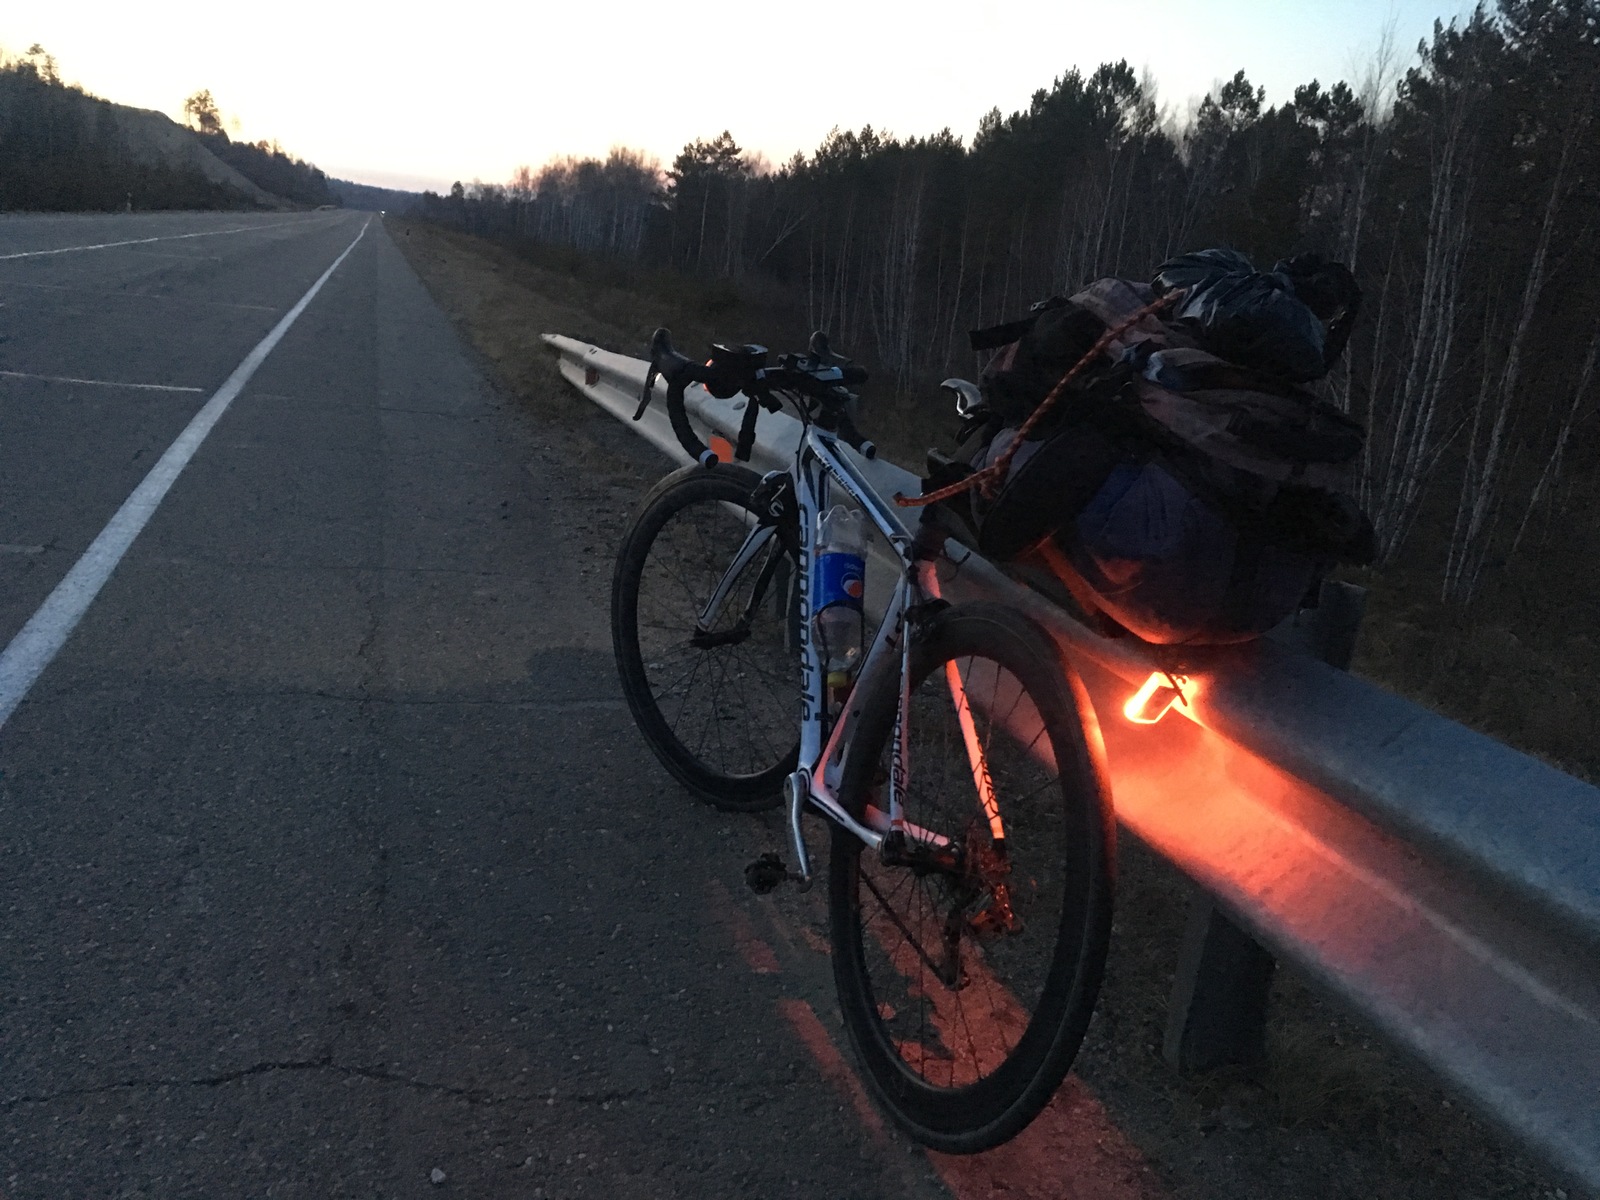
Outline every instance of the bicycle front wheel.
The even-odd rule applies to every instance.
[[[941,1151],[970,1154],[1013,1138],[1049,1102],[1074,1060],[1094,1008],[1108,945],[1112,904],[1114,829],[1108,795],[1087,745],[1084,721],[1054,644],[1026,618],[1002,606],[975,604],[942,613],[913,646],[910,715],[901,797],[904,825],[876,851],[836,829],[829,870],[834,973],[846,1028],[875,1097],[914,1138]],[[839,799],[853,817],[883,829],[900,699],[898,674],[889,674],[866,697],[840,782]]]
[[[775,532],[750,553],[748,538],[758,526],[751,496],[760,478],[746,468],[723,464],[714,468],[688,467],[665,479],[650,496],[620,550],[612,580],[612,625],[614,652],[625,696],[640,730],[659,760],[681,784],[718,807],[752,812],[779,803],[781,783],[797,764],[801,682],[794,622],[798,620],[795,561]],[[704,620],[719,587],[725,588],[712,621]],[[729,575],[742,549],[748,561]]]

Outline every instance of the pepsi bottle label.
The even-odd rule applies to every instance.
[[[817,561],[818,581],[816,611],[839,603],[857,610],[863,609],[864,587],[864,561],[860,556],[841,552],[822,554]]]

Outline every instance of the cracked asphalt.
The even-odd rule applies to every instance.
[[[560,435],[494,391],[377,220],[208,437],[75,632],[0,733],[0,1188],[5,1200],[114,1197],[935,1196],[945,1193],[927,1159],[861,1114],[845,1073],[820,1069],[805,1030],[836,1029],[823,955],[785,932],[815,918],[803,905],[780,927],[736,892],[743,862],[777,843],[777,821],[733,821],[693,804],[666,780],[633,730],[614,679],[605,609],[612,532],[634,502],[566,452]],[[356,234],[366,216],[316,213],[0,218],[0,646],[11,639],[207,397]],[[597,429],[594,442],[641,482],[661,469],[622,429]],[[2,256],[120,239],[134,245],[26,258]]]

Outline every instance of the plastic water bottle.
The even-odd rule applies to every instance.
[[[863,610],[865,575],[866,521],[862,512],[838,504],[820,517],[816,547],[818,588],[815,606],[815,627],[819,638],[827,684],[830,689],[846,688],[862,652]]]

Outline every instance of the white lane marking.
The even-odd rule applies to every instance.
[[[93,386],[185,393],[200,393],[204,390],[199,387],[126,382],[66,377],[0,370],[0,378],[21,379]]]
[[[181,240],[242,232],[251,232],[304,223],[287,221],[270,224],[182,234],[65,247],[52,249],[13,253],[0,255],[0,261],[4,261],[84,251],[88,251],[174,240]]]
[[[205,438],[273,349],[363,237],[370,217],[353,241],[248,355],[188,424],[45,601],[0,655],[0,728],[4,724],[63,645]]]

